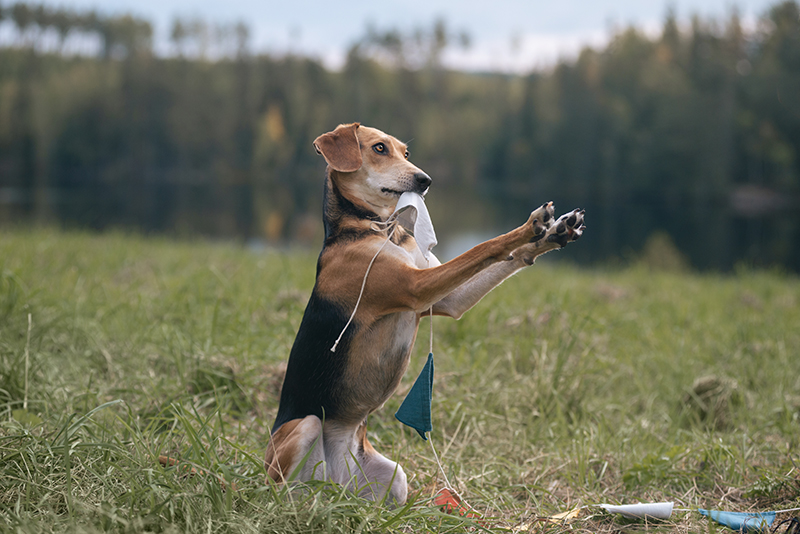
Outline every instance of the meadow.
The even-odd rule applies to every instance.
[[[316,251],[252,251],[233,244],[169,240],[117,233],[100,234],[22,229],[0,232],[0,532],[460,532],[466,529],[517,532],[724,532],[694,512],[677,512],[665,523],[623,520],[591,505],[670,500],[682,509],[773,510],[800,507],[800,280],[794,275],[741,268],[725,275],[654,269],[645,261],[593,269],[569,264],[569,250],[551,255],[502,285],[459,321],[434,318],[435,377],[432,437],[449,480],[482,517],[481,521],[443,513],[430,503],[442,480],[429,446],[392,417],[427,356],[428,324],[424,319],[408,373],[399,392],[370,419],[370,439],[377,449],[401,462],[409,476],[410,502],[399,510],[357,499],[341,488],[318,483],[296,493],[266,482],[262,459],[277,406],[283,368],[314,280]],[[543,518],[585,506],[572,523],[547,522]],[[162,468],[157,457],[168,454],[180,463]]]

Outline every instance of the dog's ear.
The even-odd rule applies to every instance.
[[[322,155],[330,167],[337,171],[344,172],[353,172],[358,170],[362,164],[361,152],[356,132],[360,124],[354,123],[338,126],[335,130],[324,134],[315,139],[314,146],[317,153]]]

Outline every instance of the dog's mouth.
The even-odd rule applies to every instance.
[[[380,190],[384,193],[389,194],[396,196],[399,196],[403,194],[403,192],[387,188],[383,188]]]
[[[429,188],[426,188],[421,190],[416,188],[405,191],[400,191],[388,188],[382,188],[381,191],[386,194],[389,194],[395,196],[400,196],[406,192],[412,192],[417,193],[423,196],[428,192]]]

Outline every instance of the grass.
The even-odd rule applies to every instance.
[[[800,480],[797,468],[800,415],[800,279],[781,273],[743,270],[728,276],[656,272],[640,266],[592,271],[551,263],[538,264],[499,287],[459,322],[435,318],[434,440],[449,479],[485,519],[481,524],[439,512],[429,501],[441,482],[430,448],[392,416],[424,361],[429,338],[425,321],[402,390],[371,418],[370,438],[377,449],[402,462],[410,480],[410,504],[396,511],[355,498],[339,487],[317,484],[297,493],[265,482],[262,458],[277,405],[282,369],[314,280],[314,253],[254,253],[232,245],[180,242],[118,234],[95,235],[36,230],[0,232],[0,532],[458,532],[468,529],[544,532],[715,531],[697,513],[675,513],[667,523],[629,522],[588,507],[571,526],[540,521],[543,517],[591,504],[673,500],[679,508],[712,508],[741,511],[800,507]],[[180,460],[178,465],[164,469],[157,460],[164,453]]]

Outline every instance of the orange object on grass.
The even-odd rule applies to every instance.
[[[469,518],[478,518],[482,516],[469,507],[463,504],[459,495],[454,491],[447,488],[442,488],[437,494],[434,499],[434,503],[436,506],[440,506],[445,513],[457,513],[462,516]]]

